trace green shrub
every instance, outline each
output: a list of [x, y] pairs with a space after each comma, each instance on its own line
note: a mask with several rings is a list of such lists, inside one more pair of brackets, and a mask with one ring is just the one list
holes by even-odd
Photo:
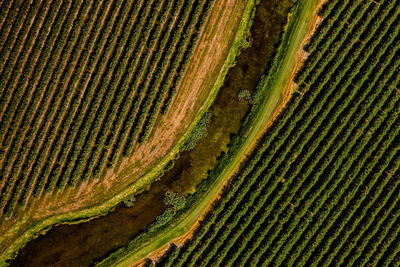
[[176, 193], [169, 191], [167, 191], [165, 195], [165, 199], [164, 200], [165, 204], [172, 206], [175, 210], [179, 210], [185, 207], [186, 203], [186, 199], [184, 197], [180, 196]]
[[238, 92], [238, 97], [239, 101], [243, 101], [243, 100], [247, 101], [251, 104], [253, 102], [252, 99], [252, 95], [250, 91], [245, 89], [246, 90], [242, 90]]
[[184, 150], [192, 150], [200, 139], [205, 136], [207, 135], [207, 126], [211, 119], [212, 114], [210, 112], [206, 112], [196, 126], [188, 138], [188, 139], [184, 145]]
[[170, 221], [174, 216], [176, 212], [175, 209], [169, 208], [162, 213], [162, 214], [157, 217], [155, 222], [149, 226], [149, 231], [152, 231], [164, 225]]
[[125, 206], [127, 207], [131, 207], [135, 204], [136, 200], [135, 196], [136, 195], [132, 194], [128, 196], [122, 201]]

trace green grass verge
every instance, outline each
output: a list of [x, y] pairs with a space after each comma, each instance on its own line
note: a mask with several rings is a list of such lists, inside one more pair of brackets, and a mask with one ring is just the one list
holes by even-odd
[[[243, 155], [247, 150], [269, 120], [283, 99], [282, 95], [285, 84], [288, 79], [295, 65], [296, 54], [299, 49], [308, 29], [309, 22], [317, 0], [305, 0], [296, 2], [289, 20], [286, 26], [267, 77], [260, 82], [256, 98], [257, 100], [242, 128], [241, 134], [233, 140], [230, 152], [221, 159], [217, 167], [210, 176], [205, 183], [202, 184], [192, 200], [188, 204], [189, 208], [176, 216], [180, 216], [171, 224], [154, 233], [147, 233], [134, 240], [126, 247], [122, 248], [109, 256], [109, 257], [98, 263], [99, 266], [129, 266], [166, 244], [175, 238], [185, 234], [200, 217], [210, 202], [218, 192], [220, 188], [229, 175], [241, 161]], [[239, 49], [240, 41], [246, 29], [246, 23], [242, 22], [241, 28], [236, 37], [236, 41], [232, 49]], [[246, 17], [250, 18], [255, 1], [249, 1], [246, 11]]]
[[[214, 101], [220, 88], [223, 84], [226, 75], [230, 67], [234, 64], [237, 53], [239, 49], [240, 43], [245, 32], [249, 16], [244, 16], [239, 25], [233, 44], [230, 49], [229, 53], [209, 94], [183, 136], [179, 140], [175, 146], [147, 172], [142, 177], [131, 184], [122, 191], [100, 204], [85, 208], [81, 210], [61, 214], [52, 216], [42, 219], [35, 223], [15, 239], [5, 250], [0, 253], [0, 266], [8, 266], [7, 262], [15, 257], [18, 251], [30, 241], [49, 230], [52, 226], [60, 224], [75, 224], [87, 221], [106, 214], [114, 207], [128, 196], [142, 192], [146, 187], [159, 177], [170, 167], [170, 163], [175, 160], [183, 148], [186, 141], [204, 114], [209, 108]], [[7, 236], [17, 233], [29, 221], [29, 217], [27, 216], [8, 230], [4, 235], [0, 236], [0, 244], [5, 242]], [[252, 7], [255, 0], [250, 0], [245, 11], [251, 13]]]

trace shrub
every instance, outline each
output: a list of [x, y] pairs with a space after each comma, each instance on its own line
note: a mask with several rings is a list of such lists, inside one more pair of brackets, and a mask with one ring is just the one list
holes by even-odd
[[180, 196], [176, 193], [169, 191], [167, 191], [165, 195], [165, 199], [164, 200], [165, 204], [172, 206], [175, 210], [179, 210], [183, 208], [186, 204], [186, 200], [184, 197]]
[[207, 135], [207, 126], [209, 123], [211, 119], [212, 114], [210, 112], [206, 112], [196, 126], [188, 138], [188, 139], [184, 145], [184, 150], [192, 150], [200, 139], [205, 136]]
[[136, 195], [132, 194], [128, 196], [122, 201], [125, 206], [127, 207], [131, 207], [135, 204], [136, 200], [135, 196]]
[[241, 101], [245, 100], [249, 102], [251, 104], [253, 102], [252, 99], [252, 95], [250, 91], [245, 89], [246, 90], [242, 90], [238, 92], [238, 97], [239, 101]]

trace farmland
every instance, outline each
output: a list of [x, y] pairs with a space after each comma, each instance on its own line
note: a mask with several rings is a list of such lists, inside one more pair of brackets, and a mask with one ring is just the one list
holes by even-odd
[[[21, 30], [10, 28], [8, 34], [3, 34], [5, 44], [1, 52], [1, 124], [0, 137], [2, 150], [0, 215], [11, 217], [17, 205], [26, 206], [32, 197], [40, 197], [44, 191], [64, 190], [65, 186], [76, 186], [86, 180], [95, 177], [103, 178], [106, 168], [117, 168], [122, 157], [131, 156], [136, 142], [145, 142], [160, 114], [166, 113], [186, 65], [189, 60], [198, 36], [197, 32], [202, 26], [212, 5], [212, 0], [186, 4], [182, 1], [144, 1], [125, 4], [121, 1], [107, 2], [97, 5], [76, 1], [72, 3], [41, 3], [37, 1], [29, 7], [29, 15], [37, 19], [32, 26], [22, 21], [33, 21], [22, 14], [15, 18], [22, 23]], [[65, 27], [73, 23], [82, 27]]]
[[[253, 20], [250, 32], [252, 46], [242, 50], [236, 58], [235, 66], [231, 67], [226, 76], [224, 84], [219, 90], [217, 96], [208, 113], [212, 114], [211, 121], [207, 123], [207, 135], [198, 142], [194, 149], [183, 152], [175, 162], [173, 167], [162, 176], [159, 181], [154, 182], [149, 190], [137, 195], [134, 206], [130, 208], [120, 205], [106, 216], [76, 225], [56, 226], [44, 235], [30, 242], [20, 251], [15, 263], [29, 262], [33, 265], [40, 266], [44, 261], [53, 265], [64, 265], [68, 263], [78, 266], [96, 260], [119, 247], [124, 246], [150, 224], [167, 208], [163, 201], [166, 192], [171, 191], [183, 193], [192, 191], [199, 182], [198, 181], [207, 177], [207, 170], [212, 168], [218, 155], [227, 149], [226, 145], [229, 141], [231, 135], [239, 131], [242, 118], [249, 108], [248, 101], [238, 100], [238, 93], [243, 87], [243, 79], [248, 90], [255, 90], [260, 76], [265, 70], [269, 59], [271, 59], [274, 52], [274, 44], [279, 43], [279, 31], [285, 24], [289, 7], [291, 3], [287, 0], [278, 4], [273, 2], [263, 2], [258, 5]], [[50, 242], [54, 245], [50, 248], [46, 245]], [[284, 2], [287, 8], [281, 8]], [[124, 225], [124, 227], [115, 227], [115, 225]], [[254, 53], [254, 51], [264, 51], [261, 53]], [[73, 261], [70, 256], [74, 255]], [[247, 4], [251, 8], [252, 4]]]
[[[231, 16], [231, 12], [242, 13], [244, 4], [232, 5], [235, 1], [117, 1], [4, 1], [1, 4], [0, 99], [1, 132], [0, 181], [0, 230], [6, 234], [0, 236], [1, 260], [8, 257], [28, 240], [53, 224], [61, 222], [85, 219], [105, 213], [128, 195], [141, 190], [157, 177], [176, 156], [184, 139], [215, 97], [219, 81], [229, 66], [225, 63], [231, 43], [241, 18], [236, 15], [233, 20], [220, 20], [219, 14]], [[215, 28], [226, 27], [229, 33], [222, 36]], [[212, 51], [202, 43], [218, 44]]]
[[190, 239], [181, 247], [172, 246], [157, 264], [161, 266], [231, 266], [268, 265], [279, 266], [342, 265], [397, 266], [399, 259], [399, 155], [399, 59], [398, 42], [400, 5], [395, 1], [338, 1], [327, 1], [319, 13], [324, 18], [306, 50], [310, 54], [295, 79], [299, 87], [277, 120], [267, 131], [260, 141], [256, 149], [247, 159], [225, 188], [221, 196]]
[[153, 0], [73, 1], [55, 0], [33, 1], [12, 0], [0, 2], [0, 230], [0, 265], [31, 266], [53, 265], [58, 266], [231, 266], [399, 266], [400, 262], [400, 3], [396, 0], [304, 0], [290, 1], [222, 0]]

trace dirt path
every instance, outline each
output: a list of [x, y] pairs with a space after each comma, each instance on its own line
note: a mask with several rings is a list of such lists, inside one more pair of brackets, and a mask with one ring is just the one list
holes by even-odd
[[[219, 189], [217, 193], [208, 204], [198, 219], [186, 233], [172, 240], [158, 249], [154, 251], [139, 261], [134, 263], [132, 266], [137, 266], [143, 264], [147, 258], [154, 260], [156, 260], [163, 255], [168, 248], [170, 243], [173, 243], [179, 247], [183, 245], [185, 241], [193, 236], [194, 232], [200, 224], [200, 222], [211, 208], [213, 203], [218, 199], [219, 199], [223, 189], [230, 179], [237, 171], [242, 161], [246, 159], [246, 158], [256, 146], [258, 141], [269, 127], [271, 126], [287, 103], [290, 100], [291, 96], [297, 87], [297, 85], [294, 81], [294, 77], [303, 64], [308, 55], [306, 51], [301, 49], [296, 53], [295, 64], [291, 72], [290, 77], [286, 82], [282, 93], [283, 99], [270, 118], [256, 137], [249, 146], [241, 158], [240, 162], [235, 167], [229, 174]], [[307, 43], [322, 19], [322, 18], [318, 16], [317, 12], [322, 5], [326, 0], [318, 0], [313, 12], [306, 34], [300, 46], [301, 48]]]

